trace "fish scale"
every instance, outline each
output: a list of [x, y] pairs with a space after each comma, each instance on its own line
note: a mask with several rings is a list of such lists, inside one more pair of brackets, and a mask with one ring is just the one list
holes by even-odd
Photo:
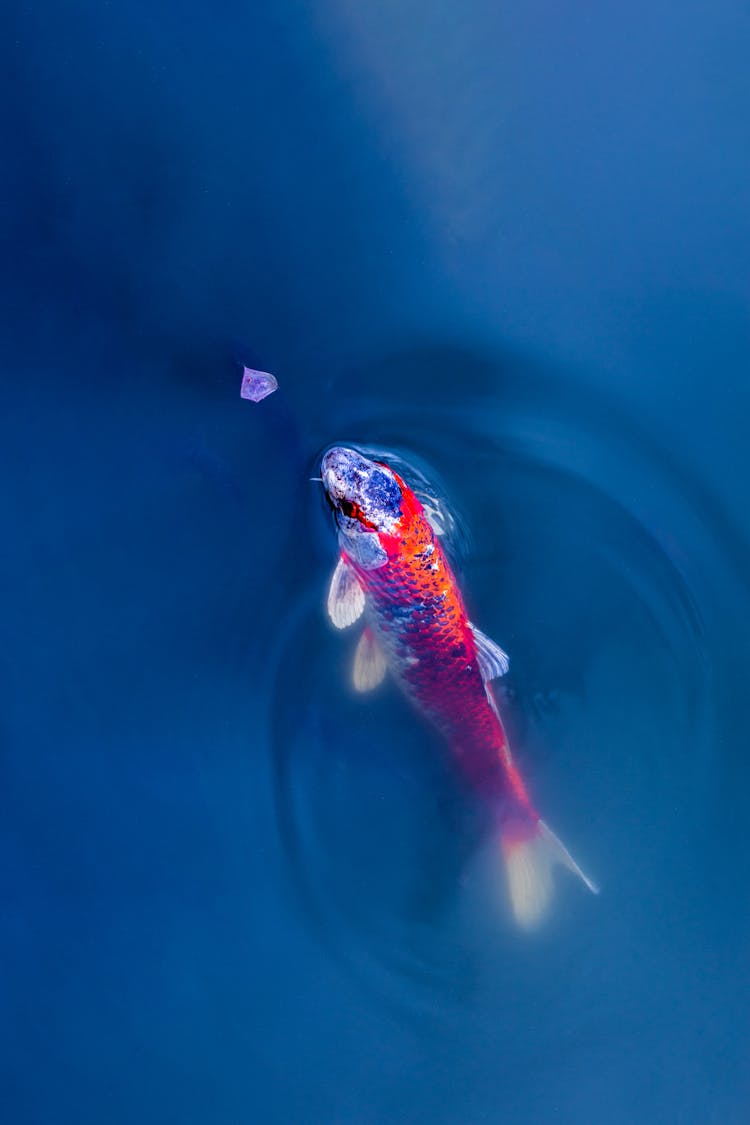
[[446, 738], [465, 775], [487, 796], [500, 800], [510, 793], [536, 817], [520, 777], [511, 762], [507, 736], [480, 669], [476, 644], [457, 582], [440, 543], [415, 498], [409, 520], [399, 536], [379, 536], [389, 558], [382, 567], [368, 571], [346, 558], [357, 572], [366, 595], [367, 619], [387, 656], [389, 667], [403, 690]]

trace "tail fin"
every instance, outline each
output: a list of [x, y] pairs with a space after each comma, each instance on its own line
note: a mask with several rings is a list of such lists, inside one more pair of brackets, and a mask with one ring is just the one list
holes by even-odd
[[541, 819], [534, 820], [527, 814], [522, 820], [514, 819], [502, 827], [501, 842], [506, 865], [511, 903], [515, 919], [522, 928], [532, 929], [542, 921], [549, 907], [553, 889], [552, 868], [557, 865], [565, 866], [580, 878], [592, 893], [598, 894], [598, 888], [582, 871], [562, 843]]

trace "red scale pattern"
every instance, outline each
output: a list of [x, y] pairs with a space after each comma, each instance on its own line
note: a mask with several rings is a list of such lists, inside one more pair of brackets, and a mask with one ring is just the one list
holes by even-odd
[[388, 563], [377, 569], [365, 572], [347, 558], [357, 571], [366, 593], [369, 620], [387, 655], [389, 666], [410, 698], [446, 738], [471, 783], [490, 797], [510, 799], [516, 808], [521, 805], [525, 814], [538, 819], [511, 759], [503, 724], [490, 702], [479, 668], [476, 645], [454, 574], [418, 500], [400, 479], [403, 495], [402, 517], [391, 535], [380, 534], [380, 541], [388, 556]]

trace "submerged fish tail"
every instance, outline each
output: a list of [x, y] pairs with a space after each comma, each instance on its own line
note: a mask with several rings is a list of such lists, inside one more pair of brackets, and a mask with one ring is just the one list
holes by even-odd
[[549, 909], [553, 892], [553, 868], [562, 865], [579, 877], [592, 893], [598, 894], [598, 887], [580, 868], [563, 844], [541, 818], [525, 803], [514, 801], [501, 818], [500, 841], [506, 870], [511, 907], [517, 923], [525, 929], [533, 929], [543, 920]]

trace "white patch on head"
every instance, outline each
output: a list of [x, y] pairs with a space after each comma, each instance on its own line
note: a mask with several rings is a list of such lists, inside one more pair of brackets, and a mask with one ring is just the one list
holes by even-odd
[[330, 468], [325, 470], [323, 477], [323, 483], [326, 490], [334, 501], [342, 499], [345, 495], [341, 478]]

